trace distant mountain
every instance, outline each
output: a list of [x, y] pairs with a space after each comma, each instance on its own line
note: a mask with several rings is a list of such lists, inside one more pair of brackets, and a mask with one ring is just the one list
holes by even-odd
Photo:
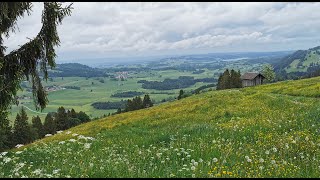
[[49, 77], [76, 77], [74, 76], [81, 77], [98, 77], [105, 76], [105, 74], [103, 70], [96, 68], [89, 67], [89, 66], [77, 63], [67, 63], [63, 64], [57, 64], [56, 68], [53, 69], [48, 71], [49, 75]]
[[307, 50], [298, 50], [291, 54], [286, 56], [279, 61], [275, 62], [274, 66], [276, 71], [284, 71], [287, 73], [308, 73], [320, 68], [320, 46], [316, 46], [318, 47], [311, 48]]

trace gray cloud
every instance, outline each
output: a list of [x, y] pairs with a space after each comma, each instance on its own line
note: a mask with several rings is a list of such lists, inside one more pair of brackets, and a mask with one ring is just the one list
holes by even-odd
[[[142, 2], [87, 3], [75, 2], [72, 16], [66, 18], [58, 29], [62, 44], [58, 49], [58, 55], [63, 58], [76, 58], [94, 55], [98, 57], [126, 56], [143, 55], [188, 53], [230, 51], [270, 51], [300, 49], [305, 49], [319, 44], [320, 14], [320, 3], [276, 3], [270, 2], [258, 3], [232, 2], [234, 3], [211, 2], [193, 3], [163, 2], [159, 3], [153, 2], [146, 3]], [[31, 16], [26, 16], [18, 21], [20, 32], [11, 35], [6, 41], [9, 51], [28, 41], [26, 37], [34, 37], [41, 27], [41, 19], [42, 3], [34, 3], [34, 9]]]

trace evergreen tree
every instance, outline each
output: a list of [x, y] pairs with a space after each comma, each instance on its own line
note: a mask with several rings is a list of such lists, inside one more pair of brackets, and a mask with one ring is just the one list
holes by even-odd
[[230, 75], [230, 88], [238, 88], [242, 87], [242, 82], [240, 77], [241, 77], [240, 71], [236, 72], [236, 71], [232, 69]]
[[28, 123], [28, 118], [26, 113], [23, 107], [22, 106], [20, 113], [17, 114], [14, 124], [13, 133], [13, 142], [16, 144], [26, 144], [32, 142], [33, 138], [32, 136], [31, 129]]
[[77, 118], [77, 114], [73, 108], [72, 108], [70, 112], [69, 117], [73, 118]]
[[85, 112], [81, 111], [77, 114], [76, 118], [80, 120], [80, 124], [81, 123], [89, 122], [90, 120], [90, 118]]
[[56, 132], [56, 124], [51, 114], [52, 113], [48, 113], [45, 119], [44, 126], [43, 124], [44, 134], [55, 134]]
[[232, 69], [230, 73], [228, 69], [226, 69], [223, 74], [220, 74], [218, 81], [217, 87], [216, 89], [218, 90], [234, 88], [241, 88], [242, 86], [242, 82], [240, 77], [241, 77], [240, 71], [236, 72], [236, 71]]
[[178, 100], [182, 99], [182, 97], [184, 93], [185, 92], [181, 89], [179, 92], [179, 94], [177, 98]]
[[143, 107], [146, 108], [154, 106], [153, 105], [153, 104], [148, 94], [147, 93], [144, 97], [143, 102]]
[[65, 108], [61, 106], [61, 107], [58, 108], [57, 113], [55, 117], [56, 127], [57, 130], [64, 130], [68, 128], [67, 122], [68, 120], [68, 118]]
[[227, 89], [231, 88], [231, 80], [230, 73], [228, 69], [226, 69], [222, 76], [222, 87], [223, 89]]
[[117, 114], [120, 114], [122, 112], [120, 107], [119, 109], [118, 107], [117, 112]]
[[76, 126], [82, 123], [81, 122], [78, 118], [69, 118], [66, 125], [66, 129]]
[[[17, 103], [16, 95], [18, 90], [21, 89], [21, 81], [31, 79], [34, 100], [36, 108], [37, 109], [41, 108], [41, 110], [45, 108], [48, 102], [47, 95], [43, 87], [39, 76], [38, 69], [40, 69], [43, 74], [43, 78], [47, 80], [48, 76], [47, 67], [55, 67], [55, 60], [56, 55], [54, 47], [59, 45], [60, 41], [57, 31], [57, 25], [61, 23], [64, 17], [71, 14], [71, 4], [67, 7], [63, 8], [61, 3], [55, 2], [44, 2], [44, 9], [42, 12], [42, 27], [39, 33], [32, 39], [17, 49], [6, 54], [6, 47], [3, 43], [3, 37], [9, 37], [11, 32], [14, 32], [17, 27], [17, 20], [22, 17], [26, 12], [29, 16], [31, 14], [32, 4], [31, 2], [1, 2], [0, 5], [0, 80], [0, 119], [1, 121], [5, 120], [8, 114], [8, 109], [12, 103]], [[22, 142], [22, 137], [17, 140]]]
[[143, 109], [144, 108], [143, 103], [143, 102], [140, 96], [136, 96], [133, 100], [133, 109], [136, 110]]
[[33, 117], [32, 120], [32, 127], [35, 128], [38, 136], [38, 138], [40, 138], [44, 137], [45, 133], [44, 135], [44, 129], [43, 125], [39, 116], [35, 116], [37, 117]]
[[4, 151], [4, 150], [12, 148], [14, 144], [12, 143], [12, 139], [11, 126], [9, 124], [9, 120], [7, 118], [0, 121], [0, 152]]

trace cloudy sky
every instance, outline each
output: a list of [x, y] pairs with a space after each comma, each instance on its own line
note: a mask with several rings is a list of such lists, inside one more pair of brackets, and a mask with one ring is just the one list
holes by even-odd
[[[61, 46], [57, 48], [59, 62], [66, 59], [109, 57], [123, 57], [146, 56], [224, 52], [263, 51], [273, 51], [306, 49], [320, 45], [320, 3], [311, 3], [247, 2], [232, 2], [228, 3], [216, 2], [205, 2], [197, 3], [189, 2], [175, 3], [161, 2], [157, 3], [153, 2], [75, 2], [71, 16], [65, 18], [62, 25], [58, 29], [61, 40]], [[26, 16], [18, 21], [19, 30], [5, 41], [9, 51], [28, 41], [27, 37], [31, 38], [36, 36], [41, 27], [41, 12], [43, 8], [43, 3], [34, 3], [33, 11], [30, 16]]]

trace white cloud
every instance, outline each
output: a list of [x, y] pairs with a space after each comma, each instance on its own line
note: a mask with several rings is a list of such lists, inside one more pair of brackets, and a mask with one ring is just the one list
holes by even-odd
[[[78, 53], [82, 56], [87, 53], [91, 55], [96, 53], [103, 57], [122, 55], [130, 55], [144, 54], [149, 55], [163, 53], [172, 53], [184, 51], [192, 53], [202, 49], [208, 49], [208, 52], [219, 51], [254, 51], [300, 49], [305, 49], [319, 44], [320, 14], [320, 3], [281, 3], [267, 2], [263, 3], [241, 2], [224, 3], [220, 2], [208, 2], [198, 3], [186, 2], [182, 3], [176, 2], [112, 2], [87, 3], [74, 2], [72, 16], [65, 18], [62, 24], [58, 27], [61, 43], [58, 52], [66, 57], [70, 54], [69, 59]], [[9, 51], [28, 41], [25, 37], [34, 37], [41, 28], [41, 19], [42, 3], [34, 3], [34, 9], [31, 16], [26, 16], [17, 22], [21, 30], [5, 41]]]

